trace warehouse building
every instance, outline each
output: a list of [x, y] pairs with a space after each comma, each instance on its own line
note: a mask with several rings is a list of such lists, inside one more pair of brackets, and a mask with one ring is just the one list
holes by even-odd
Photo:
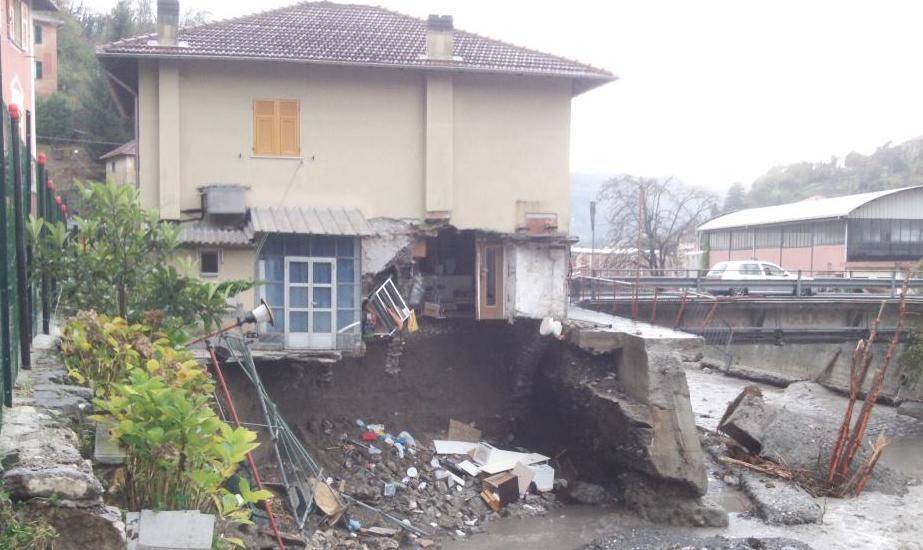
[[923, 186], [829, 198], [816, 198], [782, 205], [742, 210], [717, 217], [699, 227], [700, 242], [710, 267], [721, 261], [754, 259], [776, 263], [788, 270], [832, 274], [847, 271], [853, 274], [911, 266], [923, 258]]

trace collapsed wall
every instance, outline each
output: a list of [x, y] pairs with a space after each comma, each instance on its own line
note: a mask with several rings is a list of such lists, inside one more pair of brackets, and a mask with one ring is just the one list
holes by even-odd
[[624, 501], [640, 514], [655, 521], [679, 524], [723, 526], [727, 524], [727, 514], [718, 506], [702, 498], [708, 487], [703, 453], [694, 420], [683, 365], [683, 360], [696, 360], [700, 353], [701, 341], [693, 339], [659, 341], [607, 330], [575, 329], [571, 343], [562, 343], [546, 356], [541, 369], [545, 397], [553, 401], [556, 418], [550, 418], [559, 433], [567, 434], [581, 469], [597, 477], [618, 476]]
[[[537, 322], [477, 322], [469, 320], [427, 320], [417, 333], [407, 336], [399, 355], [399, 371], [386, 375], [385, 366], [393, 362], [394, 346], [385, 341], [369, 341], [366, 354], [329, 364], [286, 366], [280, 362], [260, 366], [260, 375], [280, 411], [323, 467], [326, 460], [338, 460], [337, 452], [328, 454], [322, 444], [330, 435], [353, 431], [357, 420], [385, 424], [390, 431], [409, 431], [419, 442], [443, 438], [450, 418], [477, 425], [485, 439], [506, 448], [520, 447], [556, 458], [557, 477], [620, 487], [628, 505], [654, 520], [695, 525], [725, 525], [728, 516], [721, 509], [700, 500], [707, 487], [702, 451], [694, 424], [682, 363], [683, 354], [694, 355], [696, 351], [622, 335], [618, 349], [592, 353], [576, 344], [539, 336]], [[247, 422], [260, 423], [258, 405], [248, 398], [247, 384], [234, 369], [227, 370]]]

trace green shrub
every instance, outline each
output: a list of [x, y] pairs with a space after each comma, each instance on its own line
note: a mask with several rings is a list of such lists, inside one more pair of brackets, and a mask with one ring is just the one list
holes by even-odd
[[137, 190], [130, 186], [94, 183], [79, 186], [83, 208], [80, 216], [73, 218], [77, 225], [70, 235], [62, 222], [52, 223], [39, 219], [31, 218], [28, 229], [34, 257], [32, 279], [43, 274], [58, 281], [62, 305], [77, 310], [89, 310], [126, 319], [133, 323], [141, 322], [150, 311], [160, 311], [167, 320], [166, 326], [174, 329], [202, 324], [207, 330], [228, 312], [227, 299], [254, 286], [250, 281], [205, 282], [179, 271], [178, 226], [172, 222], [160, 220], [156, 212], [142, 209]]
[[114, 384], [125, 382], [132, 371], [143, 367], [151, 374], [160, 375], [168, 384], [180, 386], [194, 392], [208, 394], [213, 391], [213, 386], [204, 369], [199, 365], [190, 351], [175, 344], [161, 332], [146, 324], [130, 324], [122, 318], [112, 318], [92, 312], [80, 312], [66, 323], [62, 331], [61, 350], [64, 363], [71, 377], [79, 383], [93, 386], [98, 396], [105, 396]]
[[[242, 519], [247, 515], [240, 506], [248, 499], [228, 491], [223, 485], [238, 469], [246, 454], [257, 447], [255, 432], [241, 428], [234, 429], [217, 417], [212, 407], [212, 396], [203, 392], [193, 376], [182, 380], [177, 376], [173, 385], [155, 373], [161, 369], [155, 368], [153, 374], [144, 369], [130, 370], [127, 382], [114, 385], [112, 395], [107, 399], [97, 399], [95, 403], [98, 411], [114, 423], [113, 434], [125, 447], [127, 455], [127, 497], [131, 509], [191, 509], [210, 510]], [[250, 500], [260, 500], [272, 496], [266, 492], [250, 492], [246, 485], [246, 493]]]
[[21, 507], [14, 506], [6, 493], [0, 491], [0, 549], [31, 549], [40, 550], [51, 549], [55, 540], [58, 536], [57, 532], [43, 521], [29, 521]]

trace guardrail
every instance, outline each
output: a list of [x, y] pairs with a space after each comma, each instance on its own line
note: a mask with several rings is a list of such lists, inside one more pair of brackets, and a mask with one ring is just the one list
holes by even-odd
[[[614, 279], [595, 277], [576, 277], [573, 281], [586, 281], [598, 285], [601, 289], [615, 281], [622, 284], [661, 289], [682, 290], [686, 289], [700, 293], [708, 292], [715, 293], [733, 293], [737, 290], [747, 290], [756, 289], [800, 296], [810, 293], [865, 290], [886, 290], [895, 298], [904, 283], [903, 277], [895, 274], [888, 278], [874, 278], [806, 277], [798, 275], [793, 278], [783, 279], [763, 279], [745, 278], [723, 279], [702, 276], [684, 277], [646, 275]], [[908, 288], [914, 290], [923, 289], [923, 278], [913, 278], [906, 282]]]

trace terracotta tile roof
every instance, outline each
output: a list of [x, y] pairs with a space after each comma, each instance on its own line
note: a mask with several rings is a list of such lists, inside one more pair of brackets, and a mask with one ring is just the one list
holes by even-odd
[[455, 60], [439, 61], [425, 58], [426, 21], [379, 7], [325, 2], [306, 2], [266, 12], [182, 29], [178, 33], [179, 47], [161, 47], [156, 42], [156, 35], [146, 35], [122, 40], [102, 46], [98, 53], [103, 57], [191, 57], [264, 59], [349, 65], [410, 67], [415, 68], [448, 68], [456, 70], [561, 76], [605, 82], [616, 78], [609, 72], [592, 66], [459, 30], [454, 30]]

